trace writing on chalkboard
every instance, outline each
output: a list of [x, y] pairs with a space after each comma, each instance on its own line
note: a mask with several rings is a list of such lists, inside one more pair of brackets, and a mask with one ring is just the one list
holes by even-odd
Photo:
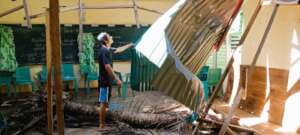
[[[19, 65], [41, 64], [45, 64], [46, 61], [45, 56], [46, 49], [45, 44], [45, 25], [33, 25], [33, 29], [28, 29], [19, 25], [7, 25], [13, 28], [14, 40], [16, 48], [16, 58]], [[149, 27], [143, 27], [139, 29], [135, 27], [128, 27], [117, 25], [114, 27], [110, 27], [105, 25], [101, 25], [97, 27], [93, 27], [88, 25], [84, 25], [84, 32], [86, 33], [91, 32], [95, 37], [101, 32], [107, 32], [113, 36], [114, 42], [113, 47], [118, 47], [126, 44], [132, 42], [136, 42], [143, 34]], [[78, 38], [79, 29], [78, 25], [74, 25], [70, 27], [61, 26], [61, 37], [62, 55], [62, 59], [63, 63], [79, 63], [77, 36]], [[130, 52], [129, 50], [121, 54], [113, 55], [113, 61], [126, 61], [130, 60]], [[94, 49], [95, 53], [95, 57], [97, 60], [98, 53], [99, 43], [97, 40]]]

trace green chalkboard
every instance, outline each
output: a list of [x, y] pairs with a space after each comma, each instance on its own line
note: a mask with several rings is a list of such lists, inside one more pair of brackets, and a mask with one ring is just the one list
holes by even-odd
[[[23, 27], [20, 25], [8, 25], [13, 29], [15, 46], [16, 46], [16, 58], [19, 65], [44, 64], [45, 64], [45, 25], [33, 25], [33, 29], [28, 29], [27, 27]], [[132, 42], [136, 42], [143, 34], [149, 27], [142, 27], [138, 29], [135, 26], [127, 27], [123, 25], [110, 26], [104, 25], [100, 25], [96, 27], [93, 27], [89, 25], [84, 25], [84, 32], [89, 32], [93, 33], [94, 37], [97, 37], [98, 33], [103, 32], [107, 32], [113, 36], [114, 42], [113, 47], [118, 47], [125, 44]], [[66, 26], [61, 25], [62, 58], [63, 63], [79, 63], [78, 53], [78, 49], [77, 38], [79, 31], [78, 25]], [[131, 56], [131, 52], [129, 50], [125, 52], [117, 55], [113, 55], [113, 61], [126, 61], [130, 60]], [[95, 53], [95, 57], [97, 60], [98, 53], [99, 43], [97, 41], [94, 49]]]

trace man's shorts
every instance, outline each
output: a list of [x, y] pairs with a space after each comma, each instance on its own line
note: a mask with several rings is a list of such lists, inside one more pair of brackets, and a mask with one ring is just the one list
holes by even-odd
[[99, 92], [99, 102], [102, 103], [108, 103], [109, 88], [110, 87], [100, 87]]

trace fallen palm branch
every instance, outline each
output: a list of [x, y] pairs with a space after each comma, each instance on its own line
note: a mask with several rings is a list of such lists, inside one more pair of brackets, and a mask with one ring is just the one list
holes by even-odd
[[[151, 128], [155, 127], [159, 128], [164, 127], [173, 123], [177, 123], [175, 122], [180, 121], [185, 118], [184, 114], [179, 116], [175, 114], [160, 114], [144, 113], [140, 113], [123, 110], [119, 110], [121, 111], [108, 111], [107, 114], [107, 119], [123, 122], [130, 124], [132, 126], [140, 128]], [[68, 115], [73, 116], [83, 121], [97, 120], [99, 115], [96, 106], [85, 105], [78, 103], [68, 101], [64, 103], [65, 114]]]
[[[110, 134], [150, 134], [148, 133], [157, 134], [161, 134], [160, 130], [169, 134], [173, 133], [178, 134], [190, 134], [194, 126], [189, 121], [189, 112], [183, 109], [185, 107], [174, 110], [179, 106], [184, 106], [181, 104], [175, 103], [166, 97], [160, 95], [160, 93], [156, 93], [150, 96], [146, 94], [138, 96], [132, 99], [127, 99], [127, 105], [124, 100], [122, 105], [127, 106], [120, 109], [116, 110], [111, 106], [111, 110], [107, 112], [106, 120], [108, 125], [111, 125], [113, 129], [111, 130]], [[8, 125], [8, 134], [26, 134], [27, 131], [37, 131], [44, 134], [47, 134], [47, 119], [45, 115], [46, 113], [46, 95], [41, 94], [41, 95], [30, 96], [24, 99], [14, 99], [3, 102], [4, 106], [0, 106], [0, 109], [7, 108], [5, 112]], [[98, 106], [89, 105], [75, 102], [69, 100], [67, 95], [64, 95], [64, 105], [63, 103], [65, 118], [65, 126], [68, 128], [82, 128], [91, 127], [98, 128]], [[223, 123], [223, 118], [218, 120], [209, 115], [204, 119], [200, 119], [204, 122], [202, 127], [197, 130], [197, 134], [218, 133]], [[229, 127], [233, 132], [238, 134], [241, 133], [252, 134], [256, 131], [243, 127], [230, 124]], [[150, 106], [150, 111], [146, 112], [141, 108]], [[166, 99], [161, 102], [154, 102], [157, 100], [162, 98]], [[56, 117], [54, 112], [54, 122], [56, 122]], [[8, 109], [9, 107], [14, 108], [13, 110]]]

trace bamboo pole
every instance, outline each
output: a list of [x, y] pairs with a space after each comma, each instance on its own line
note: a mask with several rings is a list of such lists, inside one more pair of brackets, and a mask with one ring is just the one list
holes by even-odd
[[51, 45], [53, 50], [52, 55], [53, 53], [54, 71], [54, 77], [55, 81], [54, 82], [54, 86], [56, 97], [56, 104], [57, 122], [58, 134], [60, 135], [64, 135], [64, 114], [62, 102], [62, 75], [61, 66], [62, 62], [61, 53], [61, 45], [60, 32], [59, 13], [59, 1], [57, 0], [51, 0], [49, 1], [50, 9], [49, 11], [50, 15], [50, 35]]
[[53, 117], [52, 94], [53, 94], [52, 89], [52, 56], [50, 34], [50, 28], [49, 15], [46, 15], [45, 19], [46, 19], [45, 23], [46, 33], [46, 58], [47, 76], [46, 88], [47, 92], [47, 111], [48, 129], [48, 135], [52, 135], [53, 133]]
[[135, 21], [136, 21], [137, 28], [140, 28], [139, 17], [137, 5], [136, 0], [132, 0], [133, 4], [133, 8], [135, 17]]
[[3, 17], [17, 11], [25, 7], [24, 6], [23, 4], [18, 6], [17, 6], [13, 8], [7, 10], [1, 13], [0, 12], [0, 17]]
[[29, 10], [27, 0], [23, 0], [23, 4], [24, 8], [26, 21], [27, 25], [27, 27], [31, 29], [32, 28], [31, 21], [29, 13]]

